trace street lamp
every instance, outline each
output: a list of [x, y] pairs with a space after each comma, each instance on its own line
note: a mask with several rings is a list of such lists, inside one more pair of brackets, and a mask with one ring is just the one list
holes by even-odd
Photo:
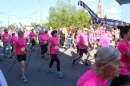
[[42, 0], [40, 0], [40, 23], [42, 27]]
[[8, 27], [9, 25], [9, 12], [10, 12], [16, 8], [15, 6], [14, 8], [8, 11]]

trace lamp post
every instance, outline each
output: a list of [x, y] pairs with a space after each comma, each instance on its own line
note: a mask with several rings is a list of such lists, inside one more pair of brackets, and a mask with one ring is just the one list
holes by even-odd
[[40, 23], [42, 27], [42, 0], [40, 0]]
[[14, 8], [8, 11], [8, 27], [9, 25], [9, 12], [10, 12], [16, 8], [15, 6]]

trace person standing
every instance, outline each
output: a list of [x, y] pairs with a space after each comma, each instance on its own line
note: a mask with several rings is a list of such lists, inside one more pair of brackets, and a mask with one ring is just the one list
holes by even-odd
[[52, 56], [50, 57], [52, 57], [50, 62], [49, 65], [49, 70], [47, 72], [51, 74], [54, 73], [51, 68], [52, 68], [54, 61], [56, 61], [57, 65], [57, 70], [59, 74], [58, 73], [58, 77], [63, 78], [61, 77], [65, 77], [64, 76], [61, 71], [60, 68], [60, 61], [57, 55], [58, 55], [59, 49], [59, 48], [63, 48], [64, 47], [60, 46], [59, 41], [58, 34], [56, 30], [53, 30], [51, 34], [52, 35], [52, 39], [51, 37], [49, 42], [48, 49], [48, 57]]
[[[4, 47], [4, 57], [7, 57], [5, 58], [9, 57], [8, 58], [11, 57], [11, 44], [10, 46], [11, 37], [8, 33], [8, 30], [6, 29], [5, 28], [4, 33], [2, 36], [2, 39]], [[6, 55], [7, 51], [6, 53], [6, 48], [8, 48], [8, 55]]]
[[25, 37], [24, 39], [24, 32], [20, 30], [18, 32], [18, 38], [15, 42], [14, 47], [14, 51], [15, 61], [17, 61], [17, 59], [20, 64], [20, 75], [19, 76], [22, 80], [22, 81], [26, 83], [28, 81], [25, 76], [24, 67], [24, 66], [26, 59], [26, 50], [28, 50], [29, 52], [29, 50], [26, 45], [26, 41], [27, 41]]

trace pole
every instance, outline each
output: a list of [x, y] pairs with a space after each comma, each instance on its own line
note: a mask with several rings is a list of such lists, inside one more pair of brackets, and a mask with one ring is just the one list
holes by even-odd
[[8, 27], [9, 25], [9, 11], [8, 13]]
[[36, 16], [36, 26], [37, 24], [37, 12], [35, 12]]
[[42, 0], [40, 0], [40, 24], [42, 27]]

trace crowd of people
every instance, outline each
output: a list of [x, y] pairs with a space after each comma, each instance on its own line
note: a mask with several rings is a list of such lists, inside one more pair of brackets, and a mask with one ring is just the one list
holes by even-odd
[[[130, 62], [130, 48], [129, 44], [130, 38], [130, 27], [128, 26], [122, 26], [114, 28], [113, 28], [106, 26], [96, 27], [92, 27], [90, 24], [90, 28], [85, 28], [77, 27], [75, 30], [71, 25], [69, 31], [67, 31], [67, 29], [63, 27], [54, 31], [51, 26], [49, 29], [42, 28], [40, 29], [25, 30], [27, 29], [21, 30], [10, 30], [4, 29], [4, 33], [3, 34], [2, 32], [0, 37], [3, 43], [4, 57], [7, 58], [13, 58], [20, 63], [20, 73], [19, 77], [21, 78], [23, 82], [27, 82], [28, 81], [25, 76], [24, 69], [24, 64], [26, 60], [26, 51], [32, 52], [32, 51], [36, 52], [34, 46], [36, 45], [40, 46], [42, 58], [45, 59], [46, 55], [51, 58], [49, 65], [48, 73], [52, 74], [53, 72], [52, 67], [55, 60], [57, 64], [58, 77], [62, 78], [65, 75], [61, 72], [60, 67], [60, 61], [58, 57], [57, 57], [59, 50], [59, 48], [65, 48], [63, 49], [73, 48], [77, 50], [76, 55], [77, 53], [76, 58], [72, 59], [72, 66], [74, 66], [76, 61], [81, 58], [82, 58], [84, 53], [86, 55], [85, 66], [91, 66], [88, 64], [88, 60], [90, 56], [90, 51], [94, 50], [98, 50], [97, 51], [95, 55], [94, 54], [95, 62], [92, 66], [85, 74], [81, 76], [76, 86], [107, 86], [108, 84], [108, 79], [112, 79], [111, 85], [109, 86], [129, 86], [130, 84], [130, 79], [129, 75], [130, 65], [129, 60]], [[31, 43], [31, 47], [30, 48], [25, 44], [29, 43]]]

